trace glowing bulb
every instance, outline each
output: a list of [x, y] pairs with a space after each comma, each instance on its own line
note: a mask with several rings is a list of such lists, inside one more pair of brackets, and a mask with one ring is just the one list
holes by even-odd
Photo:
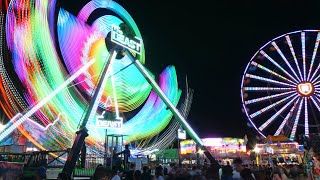
[[312, 83], [308, 82], [301, 82], [303, 83], [299, 83], [297, 87], [297, 90], [300, 95], [305, 96], [309, 96], [314, 92], [314, 88]]

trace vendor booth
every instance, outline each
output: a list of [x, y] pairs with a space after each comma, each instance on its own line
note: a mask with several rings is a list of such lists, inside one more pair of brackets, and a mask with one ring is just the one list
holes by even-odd
[[292, 141], [283, 135], [276, 136], [272, 136], [270, 135], [258, 142], [254, 148], [254, 152], [257, 154], [256, 159], [256, 163], [264, 165], [264, 164], [276, 162], [279, 164], [300, 164], [302, 163], [303, 151], [299, 149], [299, 144], [296, 142]]

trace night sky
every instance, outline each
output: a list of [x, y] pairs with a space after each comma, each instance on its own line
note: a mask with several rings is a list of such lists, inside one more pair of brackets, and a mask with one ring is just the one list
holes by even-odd
[[[293, 31], [307, 29], [319, 29], [320, 21], [320, 3], [313, 2], [273, 1], [208, 1], [186, 1], [176, 0], [172, 1], [136, 0], [114, 0], [129, 12], [139, 28], [143, 38], [146, 51], [146, 67], [157, 76], [169, 65], [174, 65], [177, 71], [180, 88], [185, 91], [185, 77], [188, 77], [189, 88], [194, 89], [194, 98], [191, 110], [187, 120], [200, 137], [213, 137], [224, 136], [241, 138], [246, 134], [253, 136], [257, 134], [249, 126], [241, 107], [240, 88], [242, 75], [247, 64], [256, 51], [263, 45], [277, 36]], [[89, 0], [66, 0], [61, 2], [64, 8], [76, 15], [79, 10]]]
[[293, 31], [307, 29], [319, 29], [320, 21], [320, 3], [307, 3], [303, 1], [296, 2], [290, 1], [199, 1], [152, 1], [148, 0], [128, 1], [118, 1], [132, 16], [140, 29], [146, 47], [146, 67], [158, 75], [167, 65], [175, 65], [179, 78], [183, 79], [187, 74], [190, 87], [195, 90], [194, 99], [188, 121], [195, 130], [201, 137], [218, 136], [243, 137], [245, 133], [253, 134], [253, 130], [248, 127], [246, 118], [241, 109], [240, 87], [243, 72], [252, 55], [263, 45], [277, 36]]
[[[307, 29], [319, 29], [320, 21], [320, 1], [285, 1], [281, 0], [267, 1], [254, 0], [250, 1], [232, 1], [228, 0], [222, 1], [211, 0], [201, 1], [194, 1], [168, 0], [164, 1], [148, 0], [115, 0], [130, 13], [139, 28], [143, 38], [146, 51], [146, 67], [157, 76], [169, 65], [175, 65], [181, 90], [185, 90], [185, 77], [188, 76], [189, 87], [194, 89], [194, 98], [188, 121], [200, 137], [226, 136], [231, 137], [243, 137], [246, 133], [255, 134], [247, 125], [247, 121], [241, 109], [240, 87], [243, 72], [250, 59], [260, 47], [275, 37], [291, 31]], [[66, 9], [75, 14], [88, 0], [64, 0], [61, 5]]]

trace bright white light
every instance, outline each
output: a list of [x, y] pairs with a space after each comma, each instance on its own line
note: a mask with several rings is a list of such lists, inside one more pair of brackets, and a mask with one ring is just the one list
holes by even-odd
[[4, 130], [6, 126], [0, 123], [0, 131], [3, 131]]
[[301, 91], [305, 93], [307, 93], [312, 89], [307, 85], [305, 84], [301, 86]]
[[257, 146], [252, 150], [256, 153], [260, 153], [261, 149], [262, 148], [258, 148]]
[[309, 82], [306, 82], [298, 84], [297, 88], [299, 93], [304, 96], [308, 96], [312, 94], [313, 90], [313, 85]]
[[198, 153], [202, 155], [204, 152], [204, 151], [200, 149], [199, 148]]
[[[95, 59], [93, 59], [86, 64], [84, 66], [71, 76], [63, 83], [56, 89], [52, 92], [45, 98], [39, 102], [27, 112], [11, 125], [7, 124], [8, 126], [4, 132], [3, 130], [0, 134], [0, 141], [1, 141], [12, 132], [20, 125], [25, 121], [38, 110], [57, 94], [62, 90], [69, 84], [78, 77], [90, 67], [95, 61]], [[10, 121], [13, 122], [12, 120], [22, 114], [19, 113]]]

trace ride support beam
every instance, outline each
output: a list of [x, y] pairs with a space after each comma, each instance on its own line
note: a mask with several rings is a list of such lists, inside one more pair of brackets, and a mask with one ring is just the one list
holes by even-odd
[[86, 113], [84, 117], [79, 131], [77, 131], [77, 134], [72, 147], [68, 155], [67, 160], [62, 171], [62, 173], [64, 173], [71, 177], [73, 171], [80, 154], [81, 149], [85, 141], [85, 139], [88, 135], [88, 131], [86, 127], [88, 120], [93, 118], [96, 112], [98, 105], [97, 101], [98, 102], [100, 101], [102, 94], [108, 78], [106, 77], [108, 69], [112, 61], [116, 58], [117, 52], [114, 48], [111, 52], [106, 65], [105, 66], [103, 70], [97, 86], [94, 93], [91, 101], [89, 105]]
[[178, 110], [171, 102], [166, 96], [158, 85], [152, 77], [153, 76], [150, 76], [148, 72], [141, 63], [137, 60], [135, 58], [131, 53], [129, 50], [125, 49], [124, 51], [125, 53], [132, 61], [141, 73], [152, 87], [152, 88], [167, 106], [173, 114], [176, 119], [178, 120], [181, 125], [186, 131], [188, 134], [204, 152], [204, 153], [209, 160], [213, 163], [217, 163], [216, 159], [214, 157], [211, 153], [204, 145], [204, 144], [197, 134], [193, 129], [187, 122], [185, 119]]

